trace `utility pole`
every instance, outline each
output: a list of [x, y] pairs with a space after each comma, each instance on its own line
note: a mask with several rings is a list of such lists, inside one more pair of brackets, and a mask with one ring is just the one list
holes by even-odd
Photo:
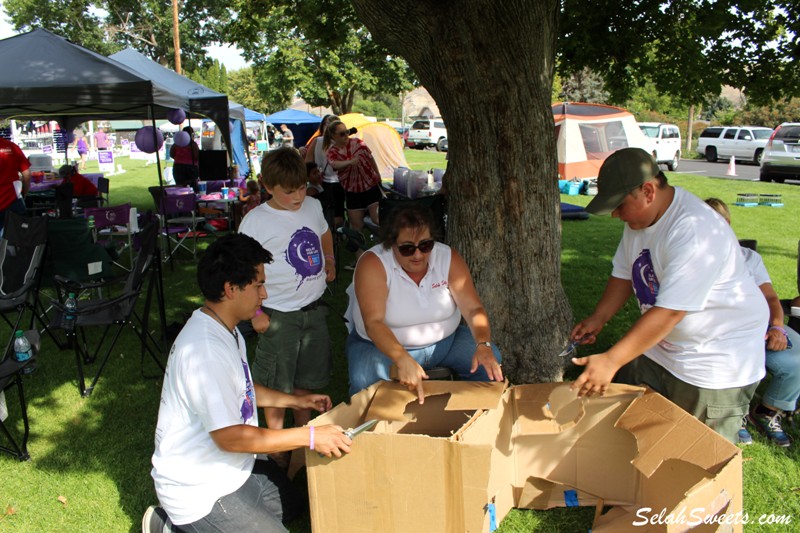
[[173, 14], [173, 36], [175, 59], [175, 70], [178, 74], [182, 74], [180, 51], [179, 21], [178, 18], [179, 11], [178, 4], [178, 0], [172, 0]]

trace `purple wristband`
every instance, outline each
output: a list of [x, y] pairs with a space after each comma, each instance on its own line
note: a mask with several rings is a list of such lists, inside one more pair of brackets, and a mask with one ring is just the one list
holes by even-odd
[[787, 336], [788, 338], [786, 330], [783, 327], [779, 326], [770, 326], [768, 329], [768, 331], [773, 330], [777, 330], [784, 334], [784, 336]]
[[314, 433], [315, 429], [314, 426], [309, 426], [310, 431], [310, 435], [309, 440], [310, 438], [310, 443], [309, 447], [311, 451], [315, 449], [315, 444]]

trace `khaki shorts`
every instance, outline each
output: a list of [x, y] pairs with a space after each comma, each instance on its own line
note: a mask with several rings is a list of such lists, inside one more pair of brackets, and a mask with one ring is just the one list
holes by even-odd
[[321, 305], [312, 310], [285, 312], [272, 310], [270, 325], [266, 332], [260, 334], [251, 370], [254, 381], [272, 389], [291, 394], [294, 389], [316, 390], [327, 386], [330, 380], [331, 368], [331, 353], [330, 338], [327, 326], [327, 306]]
[[684, 382], [647, 357], [642, 355], [624, 366], [617, 374], [615, 381], [635, 385], [646, 385], [694, 416], [734, 444], [738, 443], [738, 431], [741, 427], [743, 417], [748, 411], [750, 402], [760, 381], [745, 386], [722, 389], [707, 389]]

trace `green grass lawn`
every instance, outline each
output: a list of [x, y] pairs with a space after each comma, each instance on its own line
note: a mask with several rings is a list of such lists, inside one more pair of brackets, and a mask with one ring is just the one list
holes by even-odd
[[[19, 532], [46, 531], [138, 531], [143, 509], [156, 501], [149, 470], [161, 383], [159, 379], [142, 379], [137, 340], [131, 332], [124, 333], [92, 396], [85, 400], [78, 395], [73, 352], [57, 350], [45, 337], [37, 371], [24, 379], [31, 423], [30, 461], [21, 464], [3, 453], [0, 457], [0, 531]], [[671, 181], [703, 197], [715, 195], [732, 205], [738, 192], [782, 193], [785, 208], [732, 208], [733, 225], [739, 237], [756, 239], [779, 295], [789, 297], [796, 293], [795, 271], [800, 211], [800, 187], [732, 181], [677, 174], [671, 174]], [[577, 320], [588, 314], [601, 294], [623, 224], [608, 217], [593, 217], [587, 221], [564, 221], [563, 225], [562, 279]], [[745, 509], [751, 516], [770, 513], [789, 514], [800, 520], [798, 449], [777, 449], [755, 434], [756, 443], [744, 450]], [[586, 531], [591, 525], [593, 509], [559, 509], [545, 512], [513, 511], [501, 525], [500, 532], [560, 531], [567, 532]], [[172, 268], [164, 266], [168, 322], [179, 322], [202, 302], [196, 292], [194, 262], [186, 256]], [[346, 305], [344, 293], [352, 273], [343, 270], [328, 299], [334, 308], [328, 319], [334, 345], [335, 372], [328, 392], [337, 404], [347, 397], [347, 370], [343, 350], [345, 331], [340, 316]], [[157, 184], [156, 167], [121, 159], [128, 172], [111, 177], [111, 203], [130, 201], [142, 211], [153, 207], [146, 187]], [[631, 305], [604, 329], [595, 349], [603, 349], [618, 339], [639, 312]], [[410, 167], [417, 169], [446, 167], [443, 152], [405, 150]], [[9, 390], [10, 427], [20, 430], [22, 426]], [[310, 531], [307, 519], [291, 525], [292, 532]], [[585, 205], [589, 197], [562, 197], [562, 201]], [[783, 528], [748, 527], [746, 531], [787, 531]], [[145, 371], [152, 373], [156, 368], [145, 360]]]

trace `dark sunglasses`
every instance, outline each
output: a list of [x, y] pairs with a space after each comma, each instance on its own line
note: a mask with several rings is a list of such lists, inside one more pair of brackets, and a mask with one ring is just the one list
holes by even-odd
[[335, 136], [340, 137], [344, 137], [349, 135], [349, 131], [347, 130], [343, 130], [338, 132], [337, 133], [336, 131]]
[[434, 246], [435, 242], [433, 239], [428, 239], [420, 242], [416, 245], [410, 244], [403, 244], [397, 245], [397, 249], [402, 256], [407, 257], [414, 255], [417, 249], [424, 254], [431, 252]]

